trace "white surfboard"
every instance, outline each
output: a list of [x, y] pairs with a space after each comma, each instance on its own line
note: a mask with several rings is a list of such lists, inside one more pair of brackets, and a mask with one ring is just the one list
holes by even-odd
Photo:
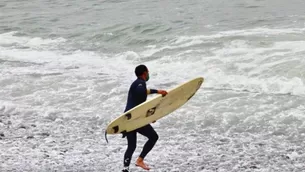
[[136, 129], [158, 120], [159, 119], [169, 114], [177, 109], [186, 103], [197, 91], [201, 86], [204, 80], [204, 77], [198, 77], [182, 84], [172, 89], [167, 91], [169, 93], [163, 97], [160, 94], [153, 98], [127, 111], [115, 119], [111, 122], [109, 124], [106, 129], [105, 134], [118, 134], [135, 130]]

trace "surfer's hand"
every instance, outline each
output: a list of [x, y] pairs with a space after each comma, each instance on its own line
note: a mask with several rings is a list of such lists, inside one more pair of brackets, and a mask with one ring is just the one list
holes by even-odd
[[167, 93], [165, 90], [158, 90], [158, 94], [162, 94], [163, 97], [168, 94]]

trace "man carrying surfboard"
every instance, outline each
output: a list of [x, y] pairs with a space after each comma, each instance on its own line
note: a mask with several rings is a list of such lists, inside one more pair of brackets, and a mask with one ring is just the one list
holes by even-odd
[[[158, 135], [150, 124], [144, 126], [133, 131], [128, 132], [123, 134], [123, 137], [126, 137], [128, 144], [127, 149], [124, 155], [124, 168], [121, 172], [129, 172], [129, 167], [132, 156], [136, 148], [137, 138], [137, 132], [148, 138], [148, 140], [145, 144], [141, 153], [136, 161], [136, 165], [146, 170], [150, 169], [144, 162], [144, 157], [148, 154], [155, 144], [158, 139]], [[137, 78], [131, 85], [129, 89], [126, 107], [124, 112], [125, 112], [146, 101], [148, 94], [162, 94], [163, 97], [168, 93], [164, 90], [148, 89], [147, 90], [146, 83], [149, 79], [149, 72], [148, 68], [144, 65], [138, 65], [135, 69], [135, 74]]]

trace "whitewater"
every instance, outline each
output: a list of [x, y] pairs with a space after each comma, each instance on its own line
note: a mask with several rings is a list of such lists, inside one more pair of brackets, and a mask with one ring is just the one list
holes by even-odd
[[[150, 70], [151, 79], [147, 83], [148, 87], [167, 90], [196, 77], [204, 77], [205, 81], [194, 97], [182, 107], [152, 125], [159, 135], [159, 139], [152, 151], [146, 157], [147, 164], [156, 172], [184, 172], [188, 171], [201, 172], [296, 172], [305, 171], [305, 114], [305, 76], [305, 23], [304, 2], [300, 0], [286, 1], [282, 0], [220, 1], [185, 1], [141, 1], [137, 0], [127, 1], [89, 1], [37, 0], [27, 1], [5, 0], [0, 3], [0, 171], [9, 172], [86, 171], [90, 172], [101, 171], [109, 172], [120, 171], [123, 165], [123, 156], [127, 146], [127, 141], [119, 135], [108, 135], [108, 145], [104, 137], [105, 128], [110, 121], [122, 114], [126, 104], [129, 86], [135, 78], [134, 67], [144, 63]], [[131, 162], [131, 171], [144, 171], [134, 166], [134, 162], [146, 141], [145, 137], [138, 135], [138, 145]]]

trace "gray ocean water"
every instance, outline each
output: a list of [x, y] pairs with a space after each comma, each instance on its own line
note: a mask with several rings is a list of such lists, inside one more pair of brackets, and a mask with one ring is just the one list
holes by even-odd
[[[194, 0], [165, 1], [113, 0], [104, 1], [92, 0], [77, 0], [73, 1], [55, 0], [1, 0], [0, 8], [0, 171], [35, 171], [39, 172], [60, 171], [103, 171], [112, 172], [121, 170], [127, 141], [119, 135], [108, 135], [109, 145], [104, 138], [104, 130], [107, 124], [124, 111], [129, 86], [134, 79], [134, 67], [140, 63], [149, 66], [151, 77], [147, 87], [167, 90], [198, 76], [205, 77], [205, 82], [195, 96], [180, 109], [152, 124], [160, 137], [156, 145], [146, 158], [147, 164], [151, 167], [151, 171], [166, 172], [215, 172], [242, 172], [246, 171], [267, 172], [296, 172], [305, 171], [305, 142], [305, 87], [304, 83], [305, 63], [305, 1], [301, 0], [235, 0], [231, 1], [209, 0], [204, 1]], [[132, 164], [139, 154], [146, 140], [143, 136], [138, 135], [138, 147], [134, 154], [131, 167], [132, 171], [143, 171]]]

